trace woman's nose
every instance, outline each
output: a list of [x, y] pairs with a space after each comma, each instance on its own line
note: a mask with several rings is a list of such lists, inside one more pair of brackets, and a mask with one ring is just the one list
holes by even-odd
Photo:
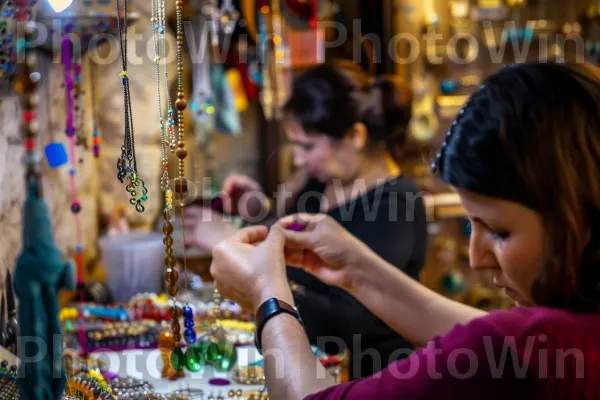
[[481, 228], [473, 226], [470, 237], [469, 250], [469, 260], [471, 268], [480, 270], [497, 268], [498, 265], [496, 259], [493, 249], [493, 242], [491, 238], [483, 232]]

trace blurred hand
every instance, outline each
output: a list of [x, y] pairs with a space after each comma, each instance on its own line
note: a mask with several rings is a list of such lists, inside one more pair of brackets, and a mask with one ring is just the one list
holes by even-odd
[[272, 297], [276, 297], [293, 305], [292, 293], [289, 286], [285, 267], [284, 250], [285, 237], [282, 228], [276, 226], [269, 231], [267, 227], [261, 226], [255, 226], [239, 230], [229, 238], [221, 242], [215, 247], [210, 271], [215, 281], [215, 286], [223, 296], [234, 301], [251, 313], [255, 313], [261, 303]]
[[269, 207], [269, 203], [268, 199], [259, 183], [247, 176], [239, 174], [234, 174], [227, 177], [224, 182], [221, 190], [223, 194], [223, 208], [224, 212], [233, 215], [238, 215], [247, 221], [258, 218], [265, 207]]
[[205, 251], [211, 252], [216, 245], [223, 240], [235, 234], [237, 228], [222, 214], [205, 207], [194, 206], [185, 208], [185, 215], [183, 227], [185, 235], [185, 246], [199, 248]]
[[[301, 268], [314, 275], [326, 284], [340, 287], [346, 290], [351, 291], [356, 270], [363, 267], [374, 254], [370, 248], [351, 234], [332, 218], [324, 214], [299, 214], [286, 217], [277, 222], [283, 229], [286, 237], [285, 254], [287, 264], [293, 266]], [[299, 224], [304, 226], [304, 231], [287, 230], [292, 224]]]

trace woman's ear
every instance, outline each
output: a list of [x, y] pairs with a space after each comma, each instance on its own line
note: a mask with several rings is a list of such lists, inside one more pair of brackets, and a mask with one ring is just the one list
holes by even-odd
[[363, 150], [367, 145], [368, 137], [368, 133], [365, 125], [360, 122], [356, 122], [350, 129], [346, 137], [346, 138], [354, 148], [358, 151]]

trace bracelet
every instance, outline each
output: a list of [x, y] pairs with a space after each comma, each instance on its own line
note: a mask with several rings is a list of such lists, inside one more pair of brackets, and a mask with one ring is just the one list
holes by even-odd
[[272, 297], [261, 304], [256, 313], [256, 325], [255, 344], [258, 351], [262, 356], [262, 342], [261, 337], [265, 324], [272, 318], [282, 313], [285, 313], [294, 316], [303, 326], [303, 323], [297, 309], [289, 304], [281, 300]]

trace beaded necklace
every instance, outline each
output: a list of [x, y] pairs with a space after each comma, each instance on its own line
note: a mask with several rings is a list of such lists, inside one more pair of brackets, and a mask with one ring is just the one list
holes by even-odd
[[64, 69], [67, 110], [66, 123], [66, 132], [69, 143], [69, 149], [70, 169], [69, 174], [70, 188], [72, 199], [71, 206], [71, 210], [74, 216], [76, 238], [75, 253], [75, 260], [77, 272], [77, 283], [79, 295], [79, 335], [82, 352], [85, 353], [85, 338], [83, 328], [83, 320], [84, 282], [82, 237], [81, 222], [80, 224], [79, 214], [81, 210], [81, 205], [79, 201], [76, 183], [76, 165], [74, 115], [74, 98], [73, 94], [75, 81], [73, 74], [73, 47], [69, 36], [72, 27], [70, 24], [66, 26], [62, 42], [63, 57], [62, 61]]
[[121, 156], [117, 161], [117, 177], [122, 184], [127, 176], [129, 183], [126, 187], [127, 192], [131, 195], [130, 202], [140, 214], [145, 211], [144, 203], [148, 200], [147, 195], [148, 191], [143, 181], [140, 177], [137, 168], [132, 107], [128, 72], [127, 67], [127, 0], [124, 0], [124, 8], [122, 13], [120, 7], [119, 0], [117, 0], [117, 22], [119, 30], [119, 40], [122, 62], [122, 70], [121, 75], [124, 92], [124, 118], [125, 116], [124, 142], [121, 148], [122, 151]]

